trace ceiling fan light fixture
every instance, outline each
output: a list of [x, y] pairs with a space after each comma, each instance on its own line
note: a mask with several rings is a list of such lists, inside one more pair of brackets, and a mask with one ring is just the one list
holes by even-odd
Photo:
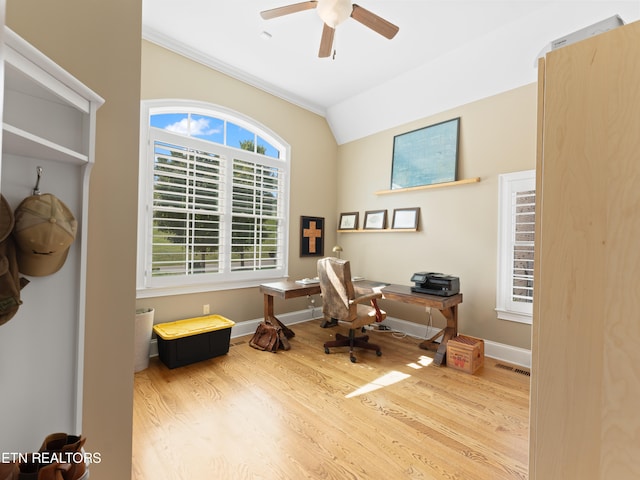
[[353, 8], [350, 0], [318, 0], [316, 9], [319, 16], [329, 27], [334, 28], [349, 18], [353, 10]]

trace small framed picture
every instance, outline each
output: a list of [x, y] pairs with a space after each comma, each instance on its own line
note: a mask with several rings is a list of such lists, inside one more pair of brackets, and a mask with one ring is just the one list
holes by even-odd
[[375, 211], [366, 211], [364, 221], [364, 229], [382, 229], [386, 228], [387, 210], [377, 210]]
[[393, 229], [408, 229], [417, 230], [418, 226], [420, 208], [418, 207], [414, 208], [406, 208], [394, 209], [393, 213], [392, 226]]
[[339, 230], [355, 230], [358, 228], [359, 216], [359, 212], [347, 212], [345, 213], [341, 213], [340, 217], [339, 226]]

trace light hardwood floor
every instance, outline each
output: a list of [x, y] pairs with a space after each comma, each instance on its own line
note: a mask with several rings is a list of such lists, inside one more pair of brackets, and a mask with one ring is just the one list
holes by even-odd
[[152, 358], [148, 369], [135, 374], [133, 460], [133, 480], [342, 479], [433, 479], [486, 480], [527, 479], [529, 377], [517, 368], [485, 357], [485, 366], [473, 376], [450, 368], [429, 365], [434, 353], [417, 348], [421, 340], [409, 337], [399, 338], [388, 332], [371, 332], [371, 341], [380, 344], [384, 355], [377, 357], [373, 351], [356, 351], [358, 363], [352, 364], [345, 349], [337, 349], [327, 356], [321, 344], [343, 328], [321, 329], [317, 320], [291, 326], [297, 335], [291, 340], [292, 349], [272, 354], [248, 347], [249, 336], [232, 339], [228, 355], [169, 371], [157, 358]]

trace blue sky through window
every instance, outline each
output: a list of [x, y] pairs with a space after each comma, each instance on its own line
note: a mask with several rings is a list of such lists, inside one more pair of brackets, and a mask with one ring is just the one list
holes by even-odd
[[280, 158], [279, 151], [265, 140], [252, 132], [244, 128], [230, 122], [226, 122], [226, 144], [224, 140], [225, 132], [225, 121], [221, 119], [209, 116], [184, 113], [165, 113], [151, 115], [150, 120], [150, 126], [163, 129], [179, 134], [202, 139], [214, 143], [221, 144], [236, 148], [240, 148], [241, 142], [248, 140], [265, 149], [265, 155], [274, 158]]

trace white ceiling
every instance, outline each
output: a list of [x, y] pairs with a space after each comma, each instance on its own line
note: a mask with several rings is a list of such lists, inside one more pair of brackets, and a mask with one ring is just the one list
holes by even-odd
[[399, 26], [399, 33], [390, 41], [350, 18], [337, 27], [334, 41], [335, 59], [317, 57], [323, 23], [313, 9], [269, 20], [262, 20], [259, 11], [302, 1], [298, 0], [143, 0], [143, 37], [326, 117], [339, 144], [535, 81], [534, 59], [550, 41], [616, 14], [627, 23], [640, 19], [640, 1], [580, 1], [504, 0], [500, 1], [426, 0], [355, 0], [359, 5]]

